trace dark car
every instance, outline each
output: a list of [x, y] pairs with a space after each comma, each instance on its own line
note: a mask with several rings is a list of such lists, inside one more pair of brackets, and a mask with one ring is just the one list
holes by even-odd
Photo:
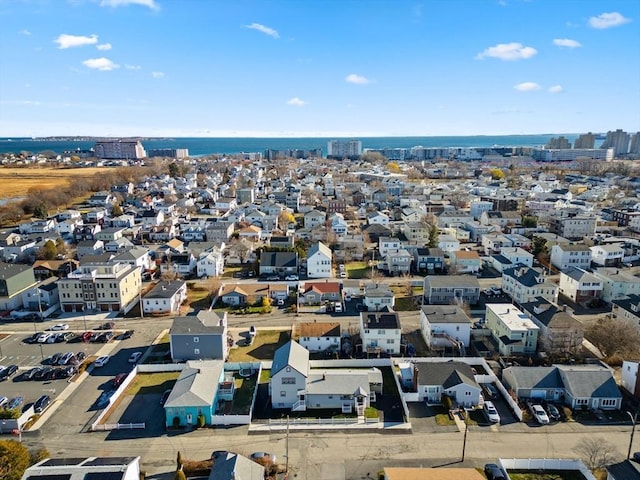
[[38, 338], [41, 334], [41, 332], [36, 332], [24, 340], [24, 342], [28, 344], [32, 344], [37, 343], [37, 340]]
[[68, 378], [72, 376], [76, 373], [78, 369], [75, 365], [67, 365], [66, 367], [61, 369], [63, 373], [62, 372], [63, 377], [61, 378]]
[[62, 334], [62, 336], [63, 340], [67, 342], [73, 341], [75, 338], [75, 334], [72, 332], [66, 332]]
[[38, 398], [34, 404], [34, 409], [36, 413], [40, 413], [42, 412], [47, 408], [51, 401], [50, 397], [47, 395], [42, 395], [42, 396]]
[[550, 419], [554, 421], [558, 421], [561, 419], [561, 415], [559, 410], [555, 405], [551, 404], [547, 404], [546, 407], [547, 412]]
[[44, 369], [40, 367], [36, 367], [29, 370], [27, 371], [22, 374], [21, 379], [27, 381], [36, 379], [34, 378], [40, 371]]
[[118, 388], [126, 378], [128, 374], [124, 373], [120, 373], [122, 374], [119, 374], [113, 379], [112, 384], [113, 388]]
[[114, 328], [115, 327], [115, 323], [113, 322], [105, 322], [97, 329], [102, 330], [110, 330]]
[[79, 365], [86, 359], [86, 355], [84, 352], [80, 351], [81, 352], [77, 352], [74, 356], [69, 362], [72, 365]]
[[107, 343], [112, 339], [114, 335], [111, 331], [107, 331], [98, 335], [93, 342], [98, 343]]
[[6, 380], [7, 379], [17, 372], [18, 368], [18, 366], [13, 364], [8, 366], [0, 372], [0, 381]]
[[505, 476], [503, 472], [497, 464], [489, 463], [484, 465], [484, 472], [488, 480], [506, 480]]
[[103, 408], [109, 405], [110, 399], [114, 393], [113, 389], [108, 391], [104, 391], [100, 396], [95, 405], [99, 408]]
[[22, 396], [19, 396], [12, 398], [9, 402], [6, 407], [8, 409], [12, 409], [20, 407], [23, 404], [24, 400]]
[[127, 330], [121, 335], [121, 339], [128, 339], [132, 337], [134, 333], [134, 330]]
[[632, 460], [638, 463], [640, 463], [640, 452], [634, 452], [632, 456]]

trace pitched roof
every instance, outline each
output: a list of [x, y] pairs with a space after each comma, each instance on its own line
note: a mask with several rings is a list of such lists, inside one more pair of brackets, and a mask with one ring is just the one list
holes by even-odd
[[262, 266], [281, 267], [279, 268], [290, 267], [292, 268], [297, 266], [297, 254], [294, 252], [262, 252], [260, 256], [260, 265]]
[[211, 311], [201, 310], [196, 316], [175, 317], [172, 324], [170, 332], [172, 334], [207, 334], [220, 335], [224, 333], [225, 329], [224, 322], [215, 312]]
[[508, 374], [509, 381], [516, 384], [510, 384], [510, 387], [517, 391], [520, 389], [544, 389], [563, 388], [564, 386], [558, 371], [554, 366], [546, 367], [527, 367], [515, 366], [504, 369], [503, 375]]
[[271, 377], [272, 377], [287, 366], [289, 366], [297, 371], [306, 377], [309, 375], [309, 351], [293, 340], [290, 340], [289, 342], [277, 349], [274, 355], [271, 371]]
[[145, 295], [144, 294], [144, 299], [165, 299], [173, 297], [179, 290], [185, 286], [186, 282], [177, 280], [175, 281], [162, 281], [158, 282], [152, 290]]
[[305, 282], [304, 293], [307, 293], [312, 290], [322, 294], [335, 293], [340, 293], [340, 283], [332, 281], [326, 281], [324, 282]]
[[192, 407], [196, 406], [207, 407], [211, 407], [217, 392], [219, 380], [224, 368], [224, 362], [220, 360], [187, 361], [187, 367], [180, 374], [165, 404], [165, 407]]
[[440, 385], [447, 389], [463, 383], [469, 385], [479, 388], [474, 378], [473, 372], [468, 364], [462, 362], [452, 361], [445, 362], [416, 362], [415, 366], [418, 373], [418, 381], [420, 385]]
[[384, 467], [385, 480], [483, 480], [485, 477], [473, 468], [434, 468], [412, 467]]
[[612, 373], [608, 368], [595, 365], [576, 365], [572, 366], [564, 365], [558, 365], [557, 367], [566, 389], [570, 392], [573, 397], [608, 398], [621, 398], [622, 394], [618, 388]]
[[299, 324], [298, 331], [300, 337], [341, 337], [340, 322], [304, 322]]
[[309, 258], [313, 255], [317, 253], [320, 253], [329, 258], [332, 258], [332, 252], [330, 248], [326, 245], [321, 242], [317, 242], [317, 243], [311, 246], [308, 251], [307, 257]]
[[215, 458], [210, 474], [209, 480], [263, 480], [265, 474], [263, 466], [241, 455], [229, 452], [226, 455]]

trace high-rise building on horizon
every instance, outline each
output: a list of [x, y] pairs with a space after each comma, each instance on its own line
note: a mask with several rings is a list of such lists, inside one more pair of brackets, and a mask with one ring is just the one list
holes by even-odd
[[188, 149], [184, 148], [176, 148], [178, 149], [170, 148], [160, 148], [158, 149], [151, 149], [147, 152], [149, 157], [163, 157], [180, 159], [189, 157], [189, 153]]
[[587, 134], [582, 134], [575, 140], [574, 145], [574, 149], [591, 149], [595, 148], [595, 142], [596, 136], [592, 132], [588, 132]]
[[333, 157], [351, 157], [360, 156], [362, 153], [362, 142], [358, 140], [329, 140], [328, 143], [327, 155]]
[[631, 136], [631, 141], [629, 151], [629, 153], [634, 154], [640, 155], [640, 132], [637, 132]]
[[605, 141], [600, 148], [613, 148], [615, 157], [629, 153], [629, 148], [630, 138], [629, 134], [620, 129], [615, 130], [617, 131], [608, 131], [606, 137]]
[[551, 149], [571, 149], [571, 143], [563, 136], [559, 136], [558, 138], [552, 137], [548, 142], [544, 148]]
[[123, 159], [127, 160], [134, 159], [141, 159], [146, 157], [147, 155], [143, 146], [139, 140], [133, 139], [108, 139], [110, 140], [97, 141], [94, 147], [96, 157], [103, 159]]

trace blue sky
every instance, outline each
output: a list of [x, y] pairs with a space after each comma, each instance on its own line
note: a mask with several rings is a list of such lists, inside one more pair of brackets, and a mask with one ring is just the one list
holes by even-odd
[[640, 0], [418, 0], [0, 0], [0, 137], [61, 135], [220, 136], [302, 136], [469, 135], [600, 132], [620, 128], [634, 132], [640, 130]]

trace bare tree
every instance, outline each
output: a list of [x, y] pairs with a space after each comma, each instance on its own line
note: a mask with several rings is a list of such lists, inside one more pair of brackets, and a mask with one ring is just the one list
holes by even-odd
[[615, 446], [604, 438], [600, 437], [584, 437], [576, 446], [574, 450], [582, 459], [587, 467], [592, 471], [598, 469], [603, 468], [619, 459], [620, 455]]
[[632, 355], [640, 353], [640, 332], [636, 326], [630, 321], [622, 319], [610, 318], [601, 318], [588, 326], [585, 332], [585, 337], [599, 349], [603, 355], [610, 357], [615, 354], [626, 355]]

